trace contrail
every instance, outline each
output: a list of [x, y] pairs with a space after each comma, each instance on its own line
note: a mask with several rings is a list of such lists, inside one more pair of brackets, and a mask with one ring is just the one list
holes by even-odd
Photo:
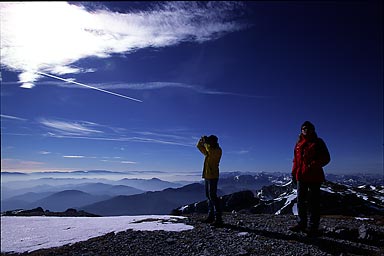
[[141, 100], [137, 99], [123, 95], [105, 90], [96, 87], [90, 86], [85, 84], [70, 80], [71, 79], [66, 79], [52, 75], [45, 73], [37, 71], [36, 72], [36, 73], [49, 77], [67, 82], [75, 84], [86, 87], [92, 89], [93, 89], [106, 93], [124, 98], [135, 101], [140, 102], [144, 102]]

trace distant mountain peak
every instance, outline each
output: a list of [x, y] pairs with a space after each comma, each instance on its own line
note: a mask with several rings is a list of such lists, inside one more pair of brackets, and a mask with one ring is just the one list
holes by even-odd
[[5, 172], [1, 171], [1, 175], [17, 176], [28, 176], [28, 175], [27, 173], [17, 172]]
[[[379, 189], [373, 186], [359, 188], [355, 188], [327, 181], [321, 186], [321, 207], [322, 215], [333, 215], [356, 216], [360, 217], [378, 215], [384, 215], [384, 193]], [[283, 185], [275, 184], [264, 186], [259, 190], [257, 190], [254, 197], [252, 191], [248, 190], [225, 195], [221, 197], [224, 212], [238, 211], [259, 214], [274, 214], [278, 215], [285, 214], [297, 214], [297, 191], [292, 182], [289, 182]], [[208, 209], [206, 200], [175, 208], [173, 214], [206, 213]]]
[[66, 190], [55, 193], [54, 196], [57, 195], [57, 196], [60, 195], [89, 195], [89, 193], [85, 193], [85, 192], [78, 190], [74, 190], [74, 189], [72, 190]]

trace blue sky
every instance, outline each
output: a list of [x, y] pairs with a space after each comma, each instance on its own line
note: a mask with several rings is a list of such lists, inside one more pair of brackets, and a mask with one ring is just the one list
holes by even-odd
[[383, 62], [382, 5], [378, 1], [306, 2], [251, 2], [83, 2], [72, 4], [66, 2], [42, 3], [1, 3], [1, 171], [69, 171], [76, 170], [159, 171], [181, 174], [201, 170], [203, 158], [195, 146], [201, 135], [216, 134], [223, 151], [221, 171], [291, 171], [293, 148], [303, 122], [308, 119], [315, 124], [318, 134], [327, 143], [332, 159], [325, 171], [335, 173], [383, 173]]

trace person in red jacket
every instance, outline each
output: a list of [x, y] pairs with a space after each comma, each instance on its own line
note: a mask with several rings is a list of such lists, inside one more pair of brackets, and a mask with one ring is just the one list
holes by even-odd
[[221, 204], [220, 200], [217, 195], [217, 189], [219, 177], [219, 165], [222, 154], [222, 150], [218, 143], [218, 138], [214, 135], [208, 136], [202, 136], [197, 144], [197, 147], [201, 153], [205, 156], [202, 177], [205, 181], [205, 188], [206, 196], [208, 200], [208, 206], [209, 210], [207, 219], [203, 222], [210, 223], [215, 226], [219, 227], [223, 225], [222, 217]]
[[[289, 229], [296, 232], [302, 231], [311, 236], [318, 234], [318, 231], [320, 219], [320, 191], [321, 183], [325, 181], [323, 167], [330, 162], [330, 155], [327, 147], [324, 141], [318, 137], [315, 131], [315, 127], [310, 121], [305, 121], [301, 127], [301, 133], [294, 149], [294, 156], [292, 172], [292, 179], [297, 185], [298, 224]], [[309, 223], [307, 214], [309, 211]]]

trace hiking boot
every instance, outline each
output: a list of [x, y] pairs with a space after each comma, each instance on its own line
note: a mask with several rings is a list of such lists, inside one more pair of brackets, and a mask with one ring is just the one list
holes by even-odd
[[304, 225], [298, 224], [296, 225], [292, 226], [288, 229], [291, 231], [296, 232], [303, 232], [307, 229], [306, 228]]

